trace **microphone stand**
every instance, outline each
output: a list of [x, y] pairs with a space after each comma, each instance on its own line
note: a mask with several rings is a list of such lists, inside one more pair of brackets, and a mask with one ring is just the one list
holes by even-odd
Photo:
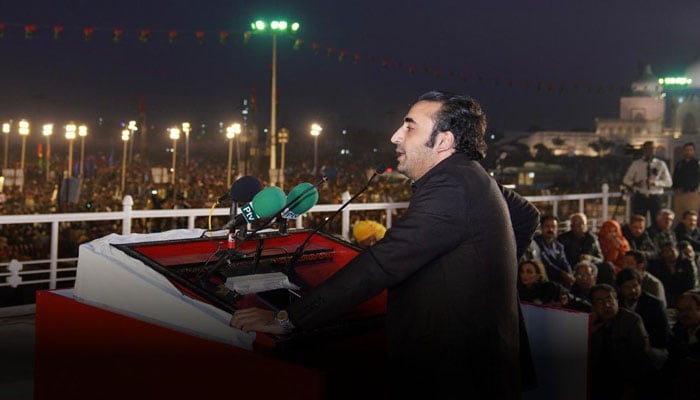
[[316, 234], [321, 229], [331, 220], [333, 219], [344, 209], [361, 194], [367, 189], [375, 177], [384, 172], [385, 168], [379, 167], [372, 175], [366, 184], [353, 196], [329, 217], [324, 220], [320, 225], [307, 236], [305, 240], [296, 250], [293, 256], [289, 260], [285, 268], [287, 274], [293, 273], [293, 267], [302, 255], [304, 250], [312, 236]]

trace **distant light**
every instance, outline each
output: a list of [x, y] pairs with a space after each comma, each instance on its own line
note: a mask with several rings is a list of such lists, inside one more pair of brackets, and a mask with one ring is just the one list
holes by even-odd
[[53, 132], [53, 124], [45, 124], [44, 126], [43, 124], [42, 134], [45, 136], [51, 136]]
[[286, 30], [288, 26], [288, 23], [285, 21], [280, 21], [279, 24], [279, 29], [282, 30]]
[[535, 178], [535, 172], [529, 172], [528, 175], [529, 178]]
[[691, 78], [681, 77], [667, 77], [663, 78], [659, 78], [658, 83], [662, 85], [673, 85], [686, 86], [692, 84], [692, 80]]
[[293, 24], [292, 22], [291, 29], [294, 33], [295, 32], [300, 28], [300, 24], [298, 22], [294, 22]]
[[277, 21], [272, 21], [270, 25], [271, 29], [276, 30], [280, 29], [280, 23]]
[[265, 30], [266, 26], [265, 22], [261, 20], [258, 20], [254, 22], [253, 29], [261, 30]]
[[491, 134], [490, 137], [493, 141], [494, 140], [496, 136], [494, 135], [496, 134]]

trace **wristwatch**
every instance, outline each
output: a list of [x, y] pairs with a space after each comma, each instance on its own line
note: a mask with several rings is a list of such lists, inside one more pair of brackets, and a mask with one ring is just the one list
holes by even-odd
[[285, 310], [280, 310], [273, 315], [275, 319], [280, 325], [283, 329], [285, 333], [289, 333], [293, 331], [294, 327], [294, 326], [290, 319], [289, 320], [288, 312]]

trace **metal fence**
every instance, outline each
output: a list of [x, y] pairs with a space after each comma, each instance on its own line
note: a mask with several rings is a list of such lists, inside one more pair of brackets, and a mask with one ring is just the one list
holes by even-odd
[[[15, 224], [50, 224], [49, 259], [29, 259], [21, 260], [13, 259], [8, 262], [0, 262], [0, 291], [7, 291], [24, 286], [27, 291], [42, 289], [56, 289], [59, 285], [69, 288], [74, 280], [77, 267], [77, 257], [59, 257], [60, 227], [64, 224], [94, 221], [115, 221], [121, 224], [121, 232], [112, 232], [127, 235], [132, 233], [132, 221], [137, 219], [180, 218], [187, 218], [187, 228], [193, 229], [197, 218], [212, 216], [229, 216], [230, 208], [200, 209], [133, 210], [133, 199], [128, 195], [123, 198], [123, 211], [108, 212], [18, 215], [0, 216], [0, 226]], [[613, 216], [626, 219], [629, 217], [629, 200], [624, 201], [621, 192], [610, 193], [607, 185], [603, 185], [601, 192], [574, 194], [538, 196], [525, 196], [544, 213], [556, 215], [565, 218], [570, 214], [576, 212], [583, 212], [588, 215], [591, 229], [595, 230], [598, 221], [604, 221], [610, 218], [611, 199], [617, 199]], [[351, 213], [371, 211], [379, 211], [385, 213], [385, 223], [388, 229], [392, 224], [392, 217], [396, 211], [408, 207], [408, 201], [398, 203], [369, 203], [351, 204], [344, 209], [341, 214], [341, 232], [327, 232], [349, 240], [351, 225]], [[309, 210], [310, 215], [317, 213], [332, 213], [338, 210], [340, 206], [336, 204], [324, 204], [315, 206]], [[296, 220], [296, 228], [305, 228], [305, 215]], [[9, 302], [0, 297], [0, 307], [18, 304], [3, 304]], [[351, 196], [346, 192], [342, 198], [345, 203]], [[563, 229], [568, 229], [568, 224], [564, 223]]]

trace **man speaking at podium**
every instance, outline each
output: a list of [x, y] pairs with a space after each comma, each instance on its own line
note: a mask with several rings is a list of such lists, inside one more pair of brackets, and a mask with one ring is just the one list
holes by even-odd
[[403, 123], [390, 139], [396, 146], [398, 170], [412, 180], [414, 193], [406, 214], [386, 232], [384, 238], [363, 252], [327, 280], [279, 313], [258, 309], [242, 309], [234, 313], [230, 325], [243, 330], [282, 334], [318, 327], [333, 320], [360, 303], [388, 289], [386, 329], [389, 369], [386, 374], [388, 389], [412, 397], [514, 399], [520, 396], [518, 303], [516, 289], [516, 242], [507, 204], [500, 188], [478, 162], [485, 156], [486, 119], [479, 104], [469, 97], [444, 92], [432, 91], [422, 95], [406, 114]]

